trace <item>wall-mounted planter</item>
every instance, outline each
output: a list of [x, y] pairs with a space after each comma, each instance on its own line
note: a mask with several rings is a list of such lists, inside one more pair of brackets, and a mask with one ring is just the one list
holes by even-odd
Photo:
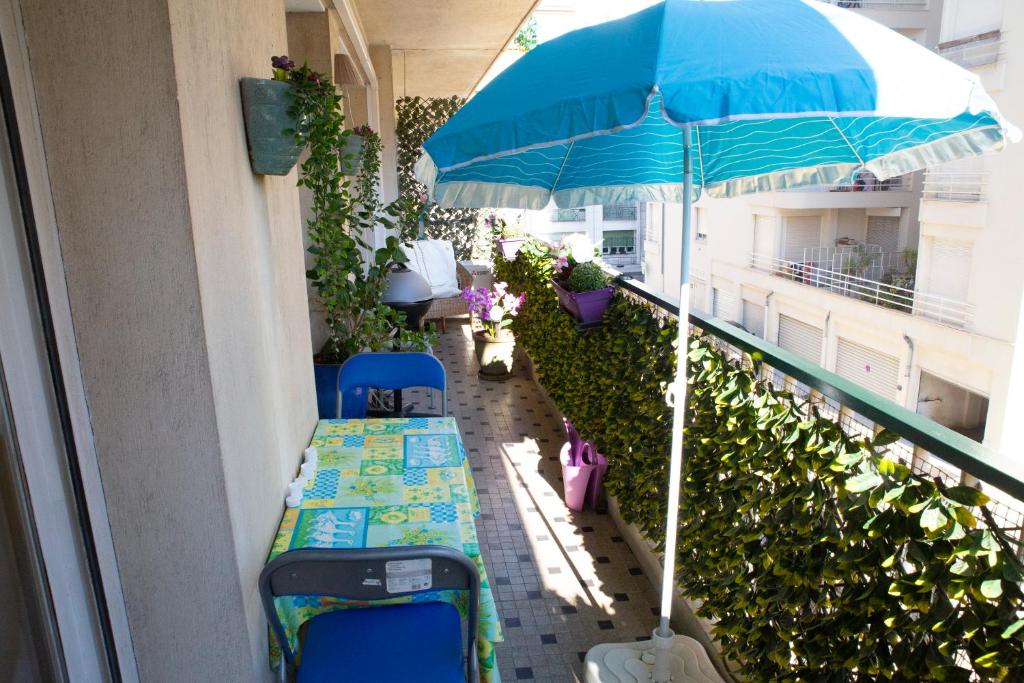
[[514, 260], [522, 247], [526, 242], [526, 238], [505, 238], [497, 240], [498, 249], [502, 256], [507, 260]]
[[293, 136], [283, 133], [287, 129], [294, 130], [297, 126], [296, 118], [288, 112], [293, 104], [292, 85], [286, 82], [269, 79], [244, 78], [240, 81], [243, 110], [250, 161], [254, 172], [266, 175], [287, 175], [296, 164], [303, 150], [303, 146], [297, 145]]
[[364, 137], [351, 132], [347, 137], [345, 145], [341, 155], [342, 159], [341, 163], [343, 175], [353, 176], [358, 175], [364, 143]]
[[615, 290], [614, 286], [608, 286], [601, 289], [588, 292], [574, 292], [564, 288], [557, 280], [551, 280], [559, 300], [561, 307], [571, 314], [581, 324], [585, 325], [600, 322], [613, 297]]

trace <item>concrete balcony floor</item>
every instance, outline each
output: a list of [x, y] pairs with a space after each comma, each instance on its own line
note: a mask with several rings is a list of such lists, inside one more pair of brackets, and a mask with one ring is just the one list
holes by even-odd
[[582, 657], [591, 646], [604, 642], [626, 642], [648, 637], [657, 620], [657, 594], [609, 515], [592, 512], [574, 513], [565, 507], [561, 495], [559, 452], [565, 440], [561, 419], [520, 366], [511, 380], [501, 383], [478, 380], [468, 319], [451, 319], [436, 352], [448, 371], [449, 412], [456, 417], [472, 465], [482, 508], [477, 524], [482, 552], [504, 629], [505, 641], [495, 647], [503, 681], [530, 680], [561, 683], [582, 679]]

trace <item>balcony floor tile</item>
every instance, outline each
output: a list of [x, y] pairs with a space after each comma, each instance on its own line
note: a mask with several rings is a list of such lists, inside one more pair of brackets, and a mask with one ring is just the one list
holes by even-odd
[[[637, 561], [608, 514], [569, 511], [562, 501], [558, 455], [565, 437], [560, 418], [521, 368], [504, 384], [478, 380], [468, 319], [449, 319], [448, 333], [442, 334], [437, 354], [448, 372], [450, 414], [456, 416], [480, 493], [482, 514], [477, 523], [483, 555], [503, 623], [520, 624], [506, 629], [506, 642], [496, 645], [496, 656], [504, 680], [582, 681], [582, 664], [578, 654], [601, 642], [628, 642], [648, 635], [656, 623], [657, 593], [645, 576], [636, 574]], [[429, 409], [425, 398], [411, 391], [409, 398], [424, 413]]]

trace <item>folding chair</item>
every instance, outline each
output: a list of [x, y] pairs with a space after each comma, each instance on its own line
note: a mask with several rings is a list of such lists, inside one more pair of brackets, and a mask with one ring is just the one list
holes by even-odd
[[[259, 589], [265, 613], [282, 651], [288, 675], [297, 670], [297, 683], [320, 683], [330, 681], [373, 681], [377, 683], [406, 683], [410, 681], [430, 681], [434, 683], [478, 682], [476, 647], [480, 578], [474, 562], [462, 552], [445, 546], [429, 545], [364, 549], [297, 549], [283, 553], [267, 564], [260, 576]], [[374, 607], [357, 607], [323, 613], [309, 620], [300, 653], [292, 652], [275, 604], [276, 596], [328, 596], [368, 601], [437, 590], [464, 590], [469, 592], [466, 646], [464, 655], [460, 613], [453, 605], [441, 602], [415, 603]]]

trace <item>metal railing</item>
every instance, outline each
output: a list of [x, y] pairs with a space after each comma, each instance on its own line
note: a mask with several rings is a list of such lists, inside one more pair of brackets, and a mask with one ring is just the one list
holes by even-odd
[[784, 190], [788, 192], [880, 192], [889, 191], [893, 192], [910, 191], [910, 181], [901, 175], [884, 181], [873, 178], [867, 178], [852, 182], [838, 183], [826, 185], [811, 185]]
[[937, 48], [937, 52], [943, 57], [959, 65], [969, 69], [994, 64], [1000, 61], [1004, 55], [1004, 45], [1003, 36], [1000, 31], [993, 31], [964, 39], [941, 44]]
[[[707, 335], [736, 361], [754, 369], [756, 356], [760, 375], [780, 389], [788, 390], [805, 403], [809, 415], [814, 408], [820, 415], [838, 422], [851, 436], [871, 436], [884, 428], [902, 436], [900, 440], [888, 446], [888, 455], [927, 477], [942, 479], [948, 486], [963, 483], [981, 486], [994, 501], [987, 506], [993, 518], [1017, 546], [1020, 555], [1024, 522], [1024, 468], [962, 434], [933, 421], [738, 327], [698, 311], [691, 311], [689, 315], [691, 330]], [[662, 296], [642, 283], [621, 274], [615, 281], [625, 295], [650, 304], [670, 318], [678, 318], [678, 301]]]
[[897, 10], [919, 11], [928, 10], [930, 6], [929, 0], [820, 0], [828, 4], [850, 9]]
[[925, 176], [923, 187], [923, 199], [927, 200], [969, 202], [975, 203], [985, 201], [988, 177], [988, 173], [984, 171], [928, 171]]
[[967, 329], [973, 321], [974, 306], [966, 302], [949, 299], [941, 296], [916, 291], [912, 289], [822, 267], [812, 262], [796, 262], [761, 254], [753, 253], [751, 257], [751, 267], [770, 274], [861, 301], [903, 312], [908, 314], [922, 316], [948, 326]]
[[611, 205], [602, 205], [602, 217], [604, 221], [633, 221], [637, 220], [638, 214], [638, 207], [634, 204], [615, 204]]
[[552, 211], [551, 218], [552, 222], [586, 222], [586, 208], [572, 208], [570, 209], [556, 209]]

